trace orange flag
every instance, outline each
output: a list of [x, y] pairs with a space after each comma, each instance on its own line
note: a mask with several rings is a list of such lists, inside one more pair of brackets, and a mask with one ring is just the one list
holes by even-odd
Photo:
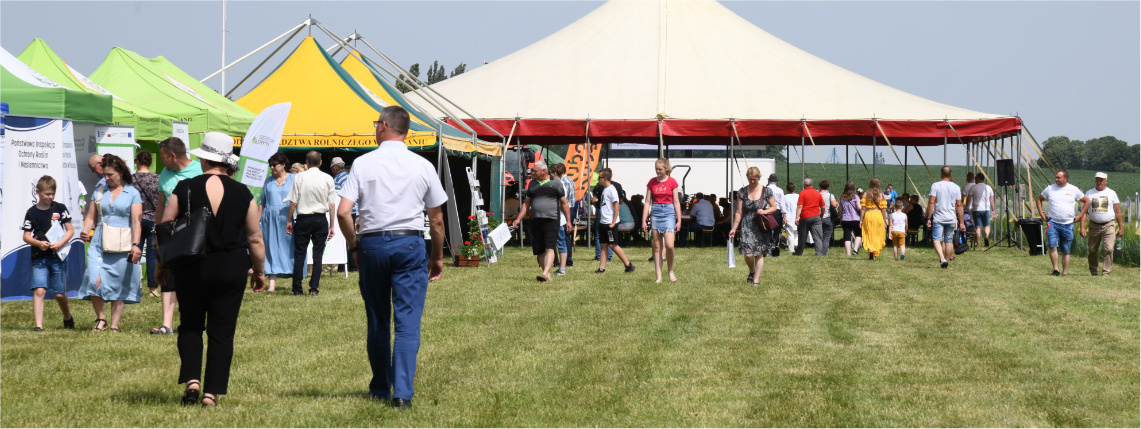
[[590, 181], [592, 177], [590, 173], [594, 171], [598, 164], [602, 145], [598, 144], [591, 145], [590, 152], [587, 152], [587, 146], [584, 142], [570, 146], [564, 160], [564, 163], [567, 169], [567, 175], [577, 184], [576, 189], [576, 195], [580, 200], [589, 188]]

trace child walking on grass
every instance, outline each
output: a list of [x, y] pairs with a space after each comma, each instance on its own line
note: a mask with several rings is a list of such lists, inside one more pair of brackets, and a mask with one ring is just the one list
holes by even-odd
[[[604, 170], [599, 173], [598, 184], [603, 187], [599, 209], [599, 239], [602, 246], [609, 246], [625, 267], [625, 272], [630, 273], [634, 271], [635, 267], [627, 258], [623, 250], [618, 243], [616, 227], [618, 221], [619, 205], [619, 196], [617, 190], [611, 183], [612, 171]], [[608, 258], [600, 258], [599, 268], [595, 273], [605, 273]]]
[[907, 203], [903, 200], [896, 200], [894, 210], [891, 216], [890, 223], [891, 239], [893, 243], [893, 253], [896, 259], [901, 260], [905, 260], [907, 225], [907, 217], [904, 209]]
[[31, 246], [32, 252], [31, 264], [32, 268], [32, 281], [30, 287], [33, 292], [33, 302], [34, 332], [43, 331], [44, 300], [47, 291], [52, 293], [62, 312], [64, 328], [74, 329], [75, 325], [69, 309], [68, 299], [65, 293], [64, 276], [64, 263], [58, 252], [68, 245], [74, 234], [71, 217], [66, 207], [54, 201], [57, 184], [51, 176], [45, 175], [40, 178], [36, 186], [38, 202], [28, 209], [22, 226], [24, 242]]

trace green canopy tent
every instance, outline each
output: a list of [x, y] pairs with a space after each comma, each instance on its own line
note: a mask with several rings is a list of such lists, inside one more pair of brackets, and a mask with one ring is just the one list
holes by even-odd
[[46, 77], [70, 89], [95, 94], [112, 96], [112, 125], [134, 126], [134, 139], [140, 141], [158, 141], [172, 136], [172, 122], [174, 118], [168, 115], [151, 111], [123, 100], [84, 76], [66, 63], [41, 38], [35, 38], [17, 58]]
[[39, 116], [69, 119], [73, 121], [100, 124], [110, 124], [112, 120], [112, 100], [110, 96], [71, 90], [51, 80], [27, 66], [6, 50], [0, 49], [0, 100], [9, 104], [9, 114], [16, 115]]
[[179, 121], [187, 122], [191, 136], [190, 148], [200, 147], [202, 132], [217, 131], [233, 136], [243, 136], [254, 119], [254, 114], [226, 99], [188, 75], [163, 58], [147, 59], [134, 52], [115, 46], [103, 63], [90, 75], [91, 80], [129, 102], [172, 117]]

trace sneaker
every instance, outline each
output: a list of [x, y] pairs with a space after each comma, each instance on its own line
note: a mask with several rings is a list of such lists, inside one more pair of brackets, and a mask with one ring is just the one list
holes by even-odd
[[596, 274], [603, 274], [607, 271], [604, 269], [600, 268], [595, 271]]
[[949, 263], [948, 261], [944, 261], [940, 263], [940, 268], [945, 269], [949, 267]]
[[600, 261], [600, 256], [596, 256], [592, 259], [595, 261]]
[[41, 327], [34, 327], [32, 331], [35, 332], [39, 332], [43, 331], [43, 328]]
[[901, 261], [905, 260], [906, 255], [905, 254], [901, 254], [899, 258], [900, 262]]
[[573, 262], [568, 260], [566, 267], [568, 267], [569, 268], [574, 266]]
[[1060, 272], [1057, 270], [1053, 270], [1053, 273], [1052, 271], [1051, 276], [1060, 276]]
[[75, 325], [74, 318], [72, 317], [67, 318], [69, 319], [64, 319], [63, 323], [63, 327], [67, 329], [75, 329]]
[[559, 269], [555, 271], [556, 276], [557, 275], [566, 275], [566, 271], [563, 269]]
[[631, 263], [625, 267], [625, 273], [631, 273], [635, 270], [635, 266]]
[[989, 238], [985, 238], [984, 241], [984, 245], [987, 247], [991, 246], [990, 245]]

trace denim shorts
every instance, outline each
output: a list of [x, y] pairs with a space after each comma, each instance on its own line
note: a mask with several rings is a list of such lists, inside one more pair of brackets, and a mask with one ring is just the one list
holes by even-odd
[[651, 225], [652, 229], [657, 230], [659, 233], [674, 232], [677, 222], [675, 209], [673, 203], [653, 203], [651, 209]]
[[1073, 224], [1061, 224], [1053, 222], [1049, 222], [1047, 228], [1047, 233], [1048, 247], [1053, 248], [1058, 248], [1058, 251], [1063, 254], [1071, 254], [1071, 245], [1074, 238], [1073, 231]]
[[64, 261], [59, 260], [57, 256], [52, 255], [46, 257], [31, 259], [32, 271], [32, 281], [30, 289], [46, 288], [48, 294], [64, 294], [65, 290], [64, 269], [65, 265]]
[[564, 227], [560, 226], [558, 230], [558, 233], [556, 241], [556, 249], [558, 253], [567, 253], [567, 240], [568, 238], [566, 230]]
[[932, 239], [936, 242], [953, 242], [955, 233], [956, 225], [955, 223], [932, 223]]
[[972, 218], [975, 226], [981, 228], [990, 226], [990, 211], [972, 211]]

